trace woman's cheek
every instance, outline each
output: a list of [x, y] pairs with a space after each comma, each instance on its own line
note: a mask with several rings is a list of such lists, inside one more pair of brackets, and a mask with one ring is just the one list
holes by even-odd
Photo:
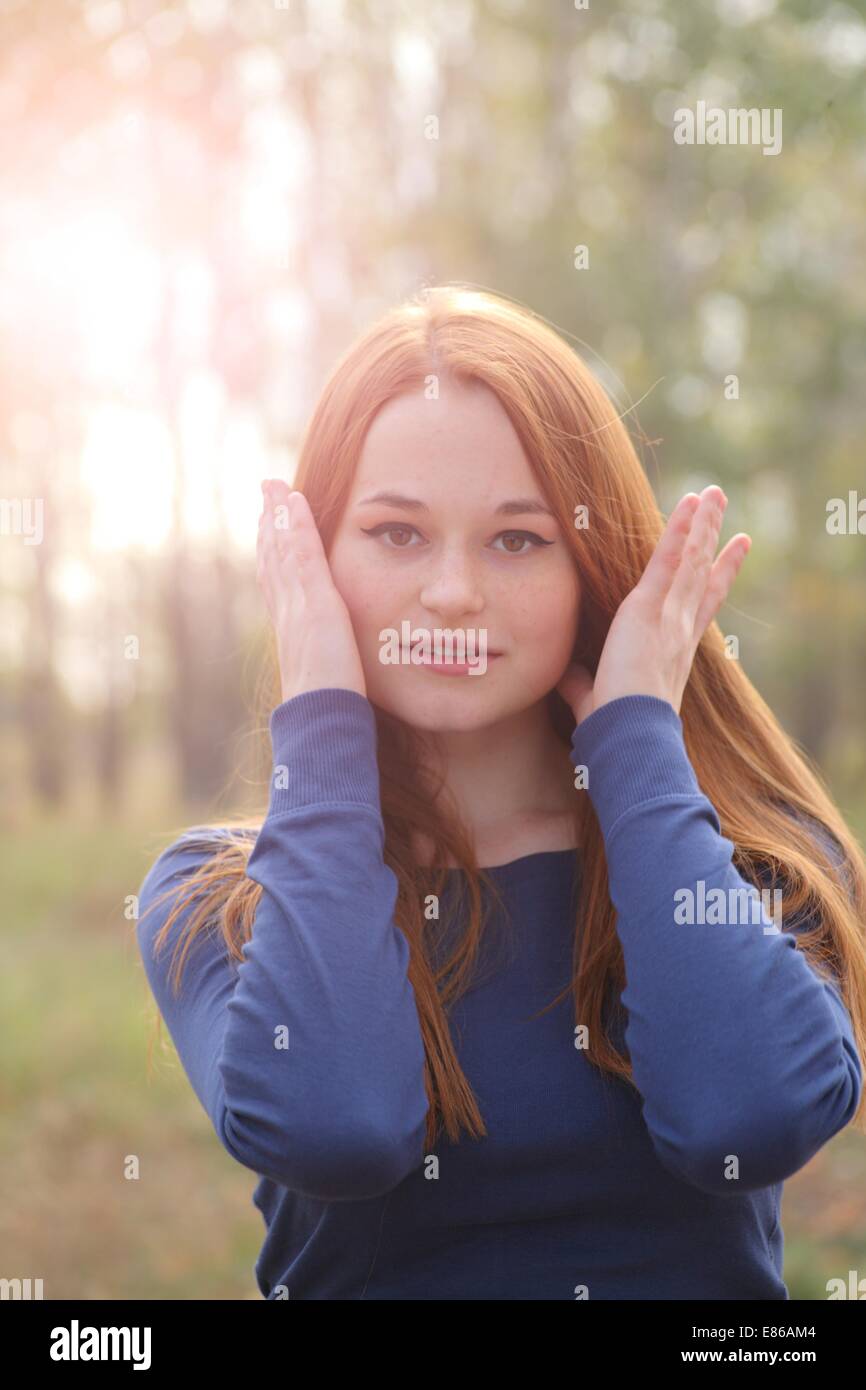
[[383, 629], [393, 625], [394, 594], [390, 588], [382, 584], [378, 577], [372, 577], [356, 571], [344, 597], [357, 639], [362, 660], [371, 662], [378, 661], [378, 655], [381, 645], [379, 634]]
[[548, 588], [538, 595], [538, 602], [529, 604], [521, 616], [519, 624], [521, 638], [536, 651], [544, 654], [544, 660], [554, 665], [570, 655], [576, 635], [579, 609], [577, 597], [572, 593], [567, 592], [560, 595]]
[[332, 579], [345, 604], [354, 624], [363, 626], [367, 616], [372, 610], [374, 585], [371, 580], [363, 553], [353, 553], [346, 548], [335, 546], [332, 550], [329, 560]]
[[511, 624], [522, 633], [547, 640], [550, 632], [558, 630], [564, 616], [569, 614], [573, 606], [573, 598], [570, 593], [560, 594], [555, 587], [540, 578], [522, 585], [515, 595], [513, 603], [503, 606], [503, 611], [509, 611]]

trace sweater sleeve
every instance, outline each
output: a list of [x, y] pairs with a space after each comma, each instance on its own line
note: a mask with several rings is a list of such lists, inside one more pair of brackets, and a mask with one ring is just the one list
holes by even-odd
[[[684, 744], [682, 721], [669, 703], [655, 696], [629, 695], [604, 704], [574, 729], [571, 762], [588, 768], [587, 787], [604, 839], [610, 888], [625, 965], [626, 1042], [643, 1105], [643, 1117], [659, 1160], [673, 1173], [708, 1193], [726, 1195], [774, 1185], [797, 1171], [856, 1114], [861, 1092], [862, 1072], [849, 1015], [835, 982], [822, 980], [796, 945], [794, 934], [774, 918], [771, 897], [763, 910], [740, 913], [735, 905], [758, 891], [734, 869], [734, 844], [722, 835], [717, 813], [700, 788]], [[707, 905], [688, 920], [688, 902]], [[721, 917], [707, 904], [725, 902]]]
[[241, 1164], [293, 1190], [324, 1201], [370, 1198], [391, 1190], [422, 1162], [428, 1102], [423, 1078], [425, 1056], [413, 989], [408, 977], [409, 944], [393, 920], [398, 881], [383, 861], [384, 829], [380, 809], [375, 720], [371, 704], [357, 692], [328, 687], [301, 694], [277, 706], [269, 720], [274, 763], [268, 813], [255, 840], [245, 872], [263, 888], [242, 962], [230, 960], [220, 931], [198, 934], [184, 966], [179, 997], [167, 982], [172, 950], [191, 908], [180, 913], [165, 950], [154, 959], [153, 939], [167, 916], [167, 906], [145, 913], [176, 873], [182, 875], [202, 862], [202, 851], [185, 836], [163, 853], [148, 873], [140, 891], [139, 943], [150, 984], [191, 1084], [228, 1152]]

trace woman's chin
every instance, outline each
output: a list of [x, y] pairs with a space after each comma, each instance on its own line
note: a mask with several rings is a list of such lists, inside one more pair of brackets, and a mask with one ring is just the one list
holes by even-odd
[[368, 697], [377, 707], [408, 725], [421, 730], [438, 733], [479, 731], [519, 712], [510, 701], [491, 697], [492, 692], [469, 692], [465, 678], [444, 681], [432, 676], [436, 683], [436, 690], [424, 693], [396, 694], [393, 689], [371, 690], [368, 685]]

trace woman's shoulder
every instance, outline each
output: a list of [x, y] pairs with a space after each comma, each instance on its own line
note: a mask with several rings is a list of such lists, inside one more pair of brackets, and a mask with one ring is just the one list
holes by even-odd
[[[163, 847], [150, 849], [149, 861], [143, 883], [151, 885], [157, 880], [161, 880], [190, 867], [191, 862], [225, 843], [235, 831], [229, 826], [196, 825], [179, 832], [169, 832], [168, 843], [163, 843]], [[165, 841], [166, 835], [160, 837]]]
[[196, 856], [203, 857], [230, 843], [241, 845], [254, 842], [258, 834], [258, 828], [225, 824], [203, 824], [191, 827], [177, 834], [168, 845], [158, 852], [151, 866], [151, 871], [159, 865], [166, 865], [171, 860], [179, 856], [189, 859]]
[[231, 844], [241, 847], [253, 845], [258, 832], [255, 828], [225, 824], [212, 825], [195, 825], [176, 835], [166, 847], [156, 853], [142, 880], [139, 891], [139, 923], [146, 916], [154, 925], [150, 930], [155, 930], [167, 914], [172, 904], [171, 890], [180, 888], [185, 880], [202, 868], [215, 852]]

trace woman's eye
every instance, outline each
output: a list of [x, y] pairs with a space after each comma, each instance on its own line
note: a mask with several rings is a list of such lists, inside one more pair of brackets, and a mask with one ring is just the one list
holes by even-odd
[[[500, 537], [522, 541], [527, 541], [534, 547], [546, 546], [553, 543], [546, 540], [534, 533], [523, 531], [500, 532]], [[507, 553], [516, 555], [526, 553], [524, 549], [508, 549]]]
[[[408, 534], [410, 533], [419, 534], [413, 526], [395, 524], [384, 523], [372, 528], [361, 528], [364, 534], [374, 537], [378, 537], [384, 534], [389, 534], [394, 532]], [[411, 548], [408, 544], [396, 543], [396, 544], [389, 542], [387, 548]]]
[[[505, 547], [505, 553], [515, 555], [527, 554], [524, 543], [528, 542], [533, 548], [554, 544], [532, 532], [524, 531], [509, 531], [499, 533], [495, 540], [505, 539], [510, 541], [517, 540], [520, 544], [519, 548]], [[372, 528], [361, 528], [364, 534], [374, 538], [396, 533], [407, 538], [420, 534], [414, 527], [406, 524], [382, 523]], [[404, 541], [388, 541], [387, 548], [398, 549], [414, 548], [408, 538]]]

